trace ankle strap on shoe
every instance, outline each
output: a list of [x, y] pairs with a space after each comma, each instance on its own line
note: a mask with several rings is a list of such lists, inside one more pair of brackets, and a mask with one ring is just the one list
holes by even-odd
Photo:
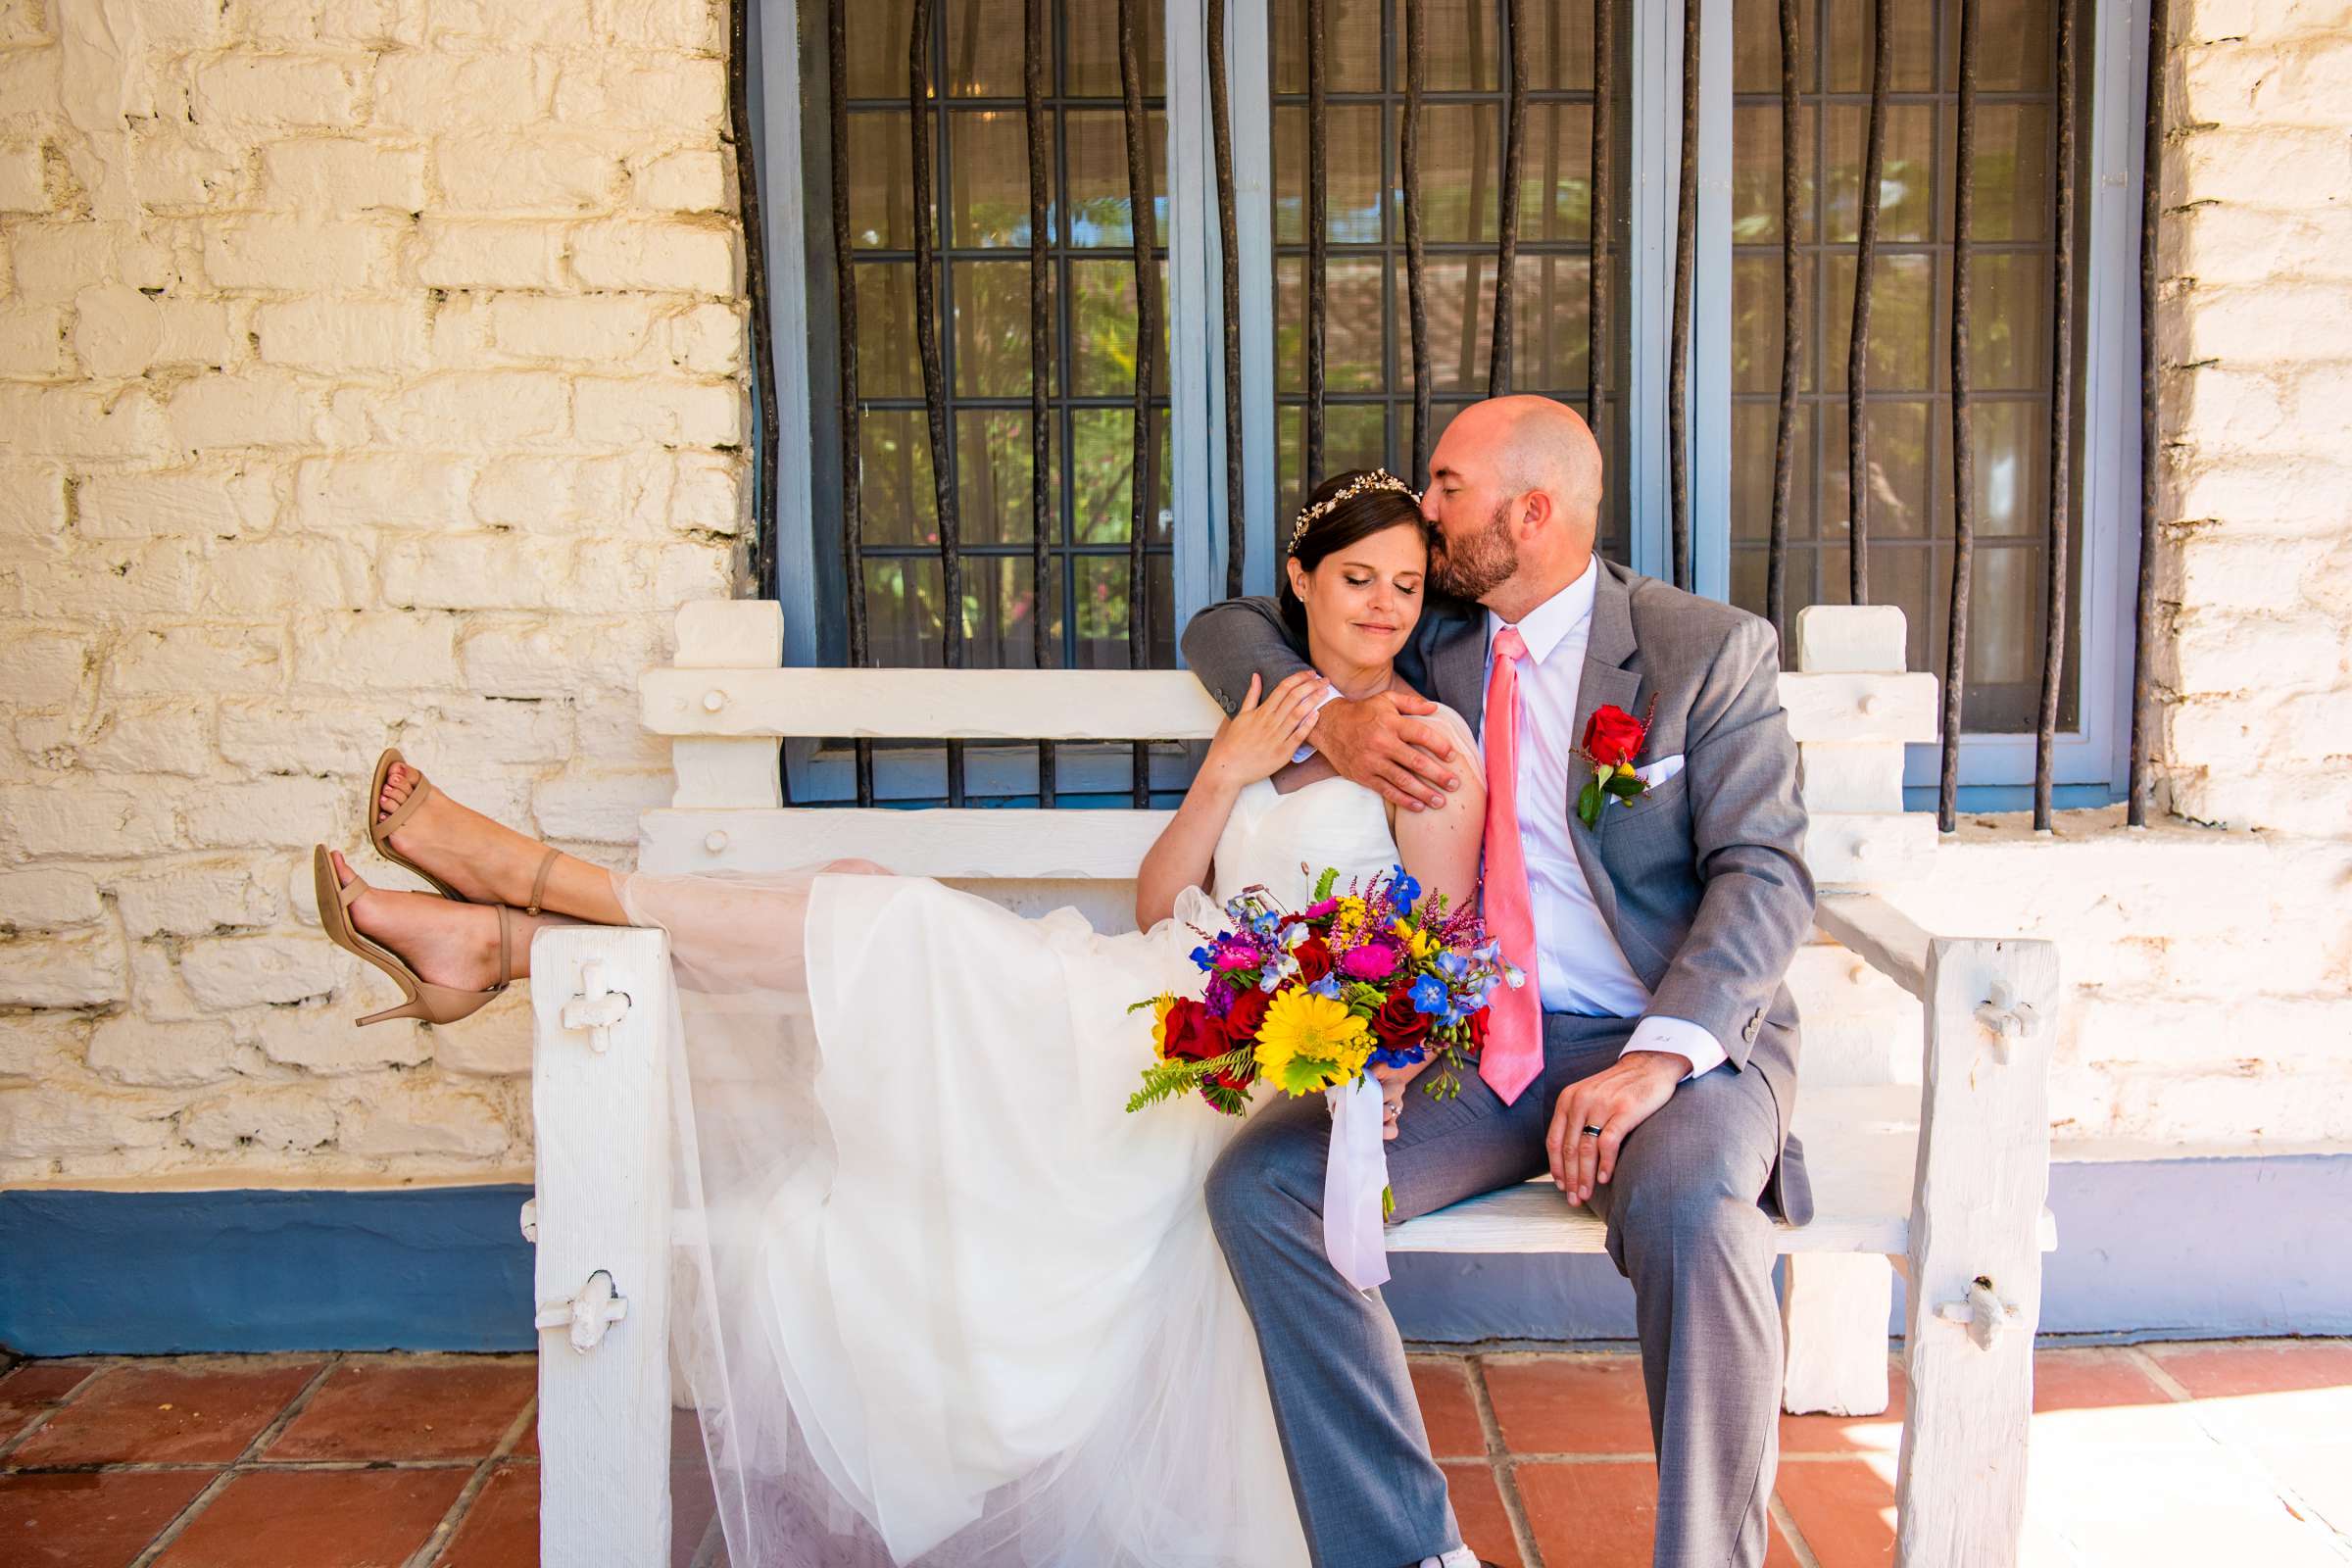
[[539, 914], [545, 887], [553, 866], [560, 854], [558, 850], [550, 848], [540, 862], [525, 912], [532, 915]]

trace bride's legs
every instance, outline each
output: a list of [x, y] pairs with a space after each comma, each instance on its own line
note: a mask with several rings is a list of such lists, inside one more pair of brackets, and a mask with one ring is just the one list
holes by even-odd
[[[548, 847], [455, 801], [437, 785], [413, 817], [391, 836], [394, 847], [404, 856], [429, 868], [468, 898], [484, 905], [502, 903], [521, 908], [529, 904], [534, 876]], [[559, 853], [538, 903], [540, 907], [573, 915], [592, 924], [619, 925], [630, 923], [617, 899], [611, 874], [604, 867]], [[378, 819], [396, 809], [414, 791], [418, 774], [404, 763], [395, 763], [387, 775], [382, 796], [373, 806]]]
[[[541, 907], [596, 924], [657, 926], [669, 933], [674, 969], [682, 988], [699, 991], [797, 990], [806, 984], [803, 937], [810, 884], [815, 873], [888, 875], [885, 866], [848, 858], [793, 871], [762, 873], [616, 873], [559, 853], [538, 901]], [[482, 929], [495, 944], [495, 902], [514, 906], [519, 916], [548, 847], [459, 803], [437, 786], [393, 838], [396, 849], [480, 903], [469, 906], [440, 898], [390, 892], [372, 893], [354, 906], [355, 917], [375, 901], [424, 898], [422, 904], [391, 903], [385, 917], [404, 930], [389, 940], [361, 917], [360, 928], [416, 961], [400, 940], [438, 928], [463, 934], [447, 940], [477, 948]], [[416, 770], [396, 762], [374, 807], [379, 817], [397, 808], [416, 787]]]
[[[487, 903], [461, 903], [433, 894], [372, 887], [351, 905], [352, 922], [357, 929], [401, 956], [428, 983], [471, 990], [485, 989], [499, 978], [499, 922], [497, 906]], [[544, 926], [593, 923], [555, 913], [527, 914], [519, 907], [511, 910], [514, 979], [529, 975], [531, 938]], [[330, 853], [339, 885], [348, 885], [354, 874], [339, 851]]]

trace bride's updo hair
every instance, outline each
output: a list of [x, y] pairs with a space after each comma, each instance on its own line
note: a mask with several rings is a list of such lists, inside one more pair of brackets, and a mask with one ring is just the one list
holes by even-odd
[[[1315, 488], [1294, 524], [1287, 554], [1309, 572], [1334, 553], [1360, 540], [1398, 526], [1412, 526], [1427, 540], [1431, 529], [1422, 514], [1419, 496], [1400, 480], [1381, 468], [1341, 471], [1328, 477]], [[1292, 588], [1287, 569], [1278, 569], [1278, 602], [1285, 622], [1301, 641], [1308, 629], [1304, 606]]]

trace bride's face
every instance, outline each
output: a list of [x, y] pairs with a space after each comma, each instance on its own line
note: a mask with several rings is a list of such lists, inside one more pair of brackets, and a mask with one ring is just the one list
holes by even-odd
[[1406, 642], [1421, 612], [1429, 556], [1422, 527], [1401, 523], [1359, 539], [1329, 554], [1310, 572], [1292, 558], [1285, 563], [1293, 590], [1303, 604], [1318, 657], [1327, 653], [1355, 666], [1377, 666], [1390, 662]]

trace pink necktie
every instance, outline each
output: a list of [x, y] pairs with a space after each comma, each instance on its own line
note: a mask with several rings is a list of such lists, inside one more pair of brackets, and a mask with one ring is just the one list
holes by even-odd
[[1483, 909], [1488, 934], [1498, 942], [1505, 956], [1525, 972], [1522, 987], [1499, 986], [1491, 993], [1489, 1024], [1479, 1073], [1507, 1105], [1543, 1069], [1542, 1019], [1531, 894], [1516, 808], [1517, 662], [1528, 652], [1518, 630], [1505, 626], [1494, 638], [1484, 720], [1487, 791], [1484, 848]]

